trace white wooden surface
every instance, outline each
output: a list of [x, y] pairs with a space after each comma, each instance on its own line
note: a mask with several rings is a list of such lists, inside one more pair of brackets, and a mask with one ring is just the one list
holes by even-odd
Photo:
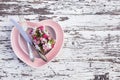
[[[120, 1], [118, 0], [63, 0], [29, 0], [0, 0], [0, 80], [120, 80], [120, 30]], [[12, 29], [12, 25], [8, 23], [8, 19], [13, 16], [18, 21], [20, 16], [24, 16], [25, 19], [31, 21], [40, 21], [46, 19], [52, 19], [57, 22], [61, 25], [64, 31], [64, 45], [60, 53], [50, 62], [44, 66], [38, 69], [35, 69], [30, 67], [18, 59], [14, 53], [11, 47], [10, 38], [10, 34]]]

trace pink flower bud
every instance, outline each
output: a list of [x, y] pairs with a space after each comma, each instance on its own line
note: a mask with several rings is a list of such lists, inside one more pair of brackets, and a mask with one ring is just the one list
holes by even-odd
[[47, 39], [48, 37], [49, 36], [45, 34], [44, 33], [43, 38]]
[[44, 26], [40, 26], [39, 29], [39, 30], [44, 31]]

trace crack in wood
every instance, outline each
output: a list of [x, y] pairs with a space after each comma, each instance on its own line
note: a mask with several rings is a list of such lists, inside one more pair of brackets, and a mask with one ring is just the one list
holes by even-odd
[[33, 76], [31, 74], [23, 73], [20, 74], [23, 76]]
[[62, 74], [58, 73], [56, 74], [45, 76], [43, 77], [51, 78], [59, 76], [57, 77], [64, 77], [62, 76], [66, 77], [70, 77], [69, 74]]
[[70, 19], [67, 17], [60, 17], [59, 21], [64, 21]]
[[94, 80], [109, 80], [109, 73], [106, 73], [102, 75], [95, 75], [95, 76]]
[[6, 61], [10, 61], [15, 59], [13, 58], [2, 58], [2, 60]]

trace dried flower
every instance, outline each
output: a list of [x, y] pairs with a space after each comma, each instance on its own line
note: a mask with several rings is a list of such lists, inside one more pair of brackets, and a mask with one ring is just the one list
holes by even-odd
[[49, 51], [54, 47], [55, 41], [49, 34], [49, 33], [46, 29], [45, 31], [45, 27], [43, 26], [41, 26], [35, 29], [32, 29], [30, 32], [32, 38], [35, 45], [38, 46], [37, 49], [39, 46], [39, 50], [41, 50], [41, 52], [45, 53]]

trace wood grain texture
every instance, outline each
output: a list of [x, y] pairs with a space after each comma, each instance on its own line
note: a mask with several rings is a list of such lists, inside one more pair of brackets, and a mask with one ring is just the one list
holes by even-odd
[[50, 0], [38, 1], [38, 0], [33, 2], [33, 0], [32, 1], [30, 0], [25, 1], [23, 0], [16, 0], [18, 1], [14, 0], [7, 0], [7, 4], [5, 0], [2, 0], [0, 3], [1, 4], [0, 7], [1, 7], [0, 12], [1, 15], [13, 15], [17, 14], [15, 15], [28, 14], [45, 14], [43, 15], [50, 14], [59, 14], [57, 15], [61, 14], [66, 15], [70, 14], [73, 15], [77, 14], [78, 15], [80, 14], [85, 15], [83, 14], [88, 15], [92, 15], [97, 14], [101, 15], [102, 14], [119, 15], [120, 7], [119, 8], [120, 4], [120, 1], [118, 0], [74, 0], [76, 1], [70, 0], [64, 0], [66, 1], [59, 0], [57, 1], [53, 0], [55, 1]]
[[[120, 1], [118, 0], [63, 0], [11, 0], [0, 0], [0, 54], [0, 80], [120, 80], [120, 33]], [[15, 20], [19, 21], [19, 17], [24, 17], [26, 20], [35, 22], [47, 19], [52, 19], [60, 24], [63, 29], [64, 33], [64, 44], [62, 49], [56, 57], [50, 62], [44, 66], [38, 69], [35, 69], [30, 67], [17, 58], [12, 49], [10, 39], [10, 34], [13, 27], [14, 26], [10, 23], [9, 22], [9, 18], [11, 17], [15, 19]]]

